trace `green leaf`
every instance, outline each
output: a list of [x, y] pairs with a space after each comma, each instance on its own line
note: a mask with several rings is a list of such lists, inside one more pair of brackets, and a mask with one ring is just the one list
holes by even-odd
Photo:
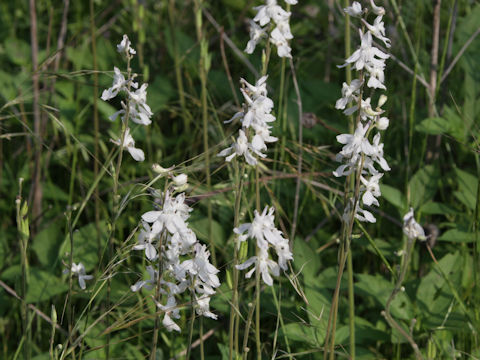
[[[384, 308], [389, 297], [394, 289], [394, 285], [379, 275], [357, 274], [356, 276], [359, 280], [355, 285], [356, 291], [364, 296], [370, 296], [380, 304], [382, 308]], [[394, 317], [404, 320], [410, 320], [413, 316], [412, 304], [405, 292], [399, 292], [391, 304], [391, 312]]]
[[472, 232], [467, 232], [456, 229], [450, 229], [442, 234], [438, 239], [440, 241], [446, 241], [460, 243], [470, 243], [475, 241], [475, 234]]
[[420, 169], [415, 173], [411, 179], [409, 184], [411, 196], [411, 205], [416, 209], [433, 198], [437, 190], [438, 182], [438, 176], [436, 168], [432, 165], [427, 165]]
[[[73, 252], [73, 260], [75, 263], [82, 262], [84, 265], [87, 272], [98, 266], [98, 260], [99, 246], [98, 239], [100, 239], [101, 251], [107, 240], [107, 227], [105, 221], [101, 221], [99, 226], [100, 234], [97, 235], [97, 231], [95, 223], [91, 223], [73, 232], [73, 243], [74, 247]], [[70, 252], [70, 240], [68, 235], [64, 241], [63, 245], [60, 252], [60, 256], [67, 256]]]
[[293, 264], [296, 271], [300, 271], [303, 275], [306, 282], [311, 281], [316, 278], [320, 270], [320, 258], [310, 246], [309, 244], [302, 239], [298, 238], [294, 243], [293, 253], [294, 253], [295, 260]]
[[[210, 239], [208, 238], [209, 230], [209, 222], [208, 218], [204, 217], [203, 218], [191, 220], [189, 224], [192, 230], [194, 231], [198, 238], [208, 245], [210, 244]], [[212, 219], [212, 238], [215, 245], [219, 246], [223, 246], [225, 237], [224, 231], [220, 224], [216, 221]]]
[[60, 228], [56, 223], [52, 223], [52, 224], [38, 233], [35, 237], [32, 242], [32, 248], [41, 264], [45, 267], [53, 265], [58, 256], [58, 249], [61, 242], [60, 232]]
[[420, 207], [420, 211], [425, 214], [438, 214], [447, 215], [457, 214], [457, 211], [456, 211], [449, 206], [445, 204], [431, 201], [426, 203]]
[[45, 271], [40, 270], [35, 268], [30, 268], [29, 273], [29, 280], [27, 293], [26, 300], [29, 303], [34, 303], [48, 300], [52, 297], [56, 295], [64, 293], [68, 290], [68, 285], [65, 283], [58, 277]]
[[454, 191], [454, 196], [461, 202], [471, 210], [475, 210], [477, 195], [477, 187], [478, 181], [477, 177], [465, 171], [455, 168], [455, 172], [457, 180], [458, 186], [458, 191]]
[[403, 193], [399, 190], [391, 186], [384, 184], [380, 185], [382, 196], [384, 198], [390, 203], [396, 207], [399, 211], [401, 213], [405, 212], [407, 206], [406, 201], [406, 199]]
[[428, 118], [422, 121], [416, 125], [415, 130], [421, 132], [432, 135], [436, 135], [440, 134], [447, 133], [450, 128], [450, 125], [447, 120], [439, 117], [431, 117], [433, 118]]
[[315, 338], [315, 329], [304, 324], [298, 323], [290, 323], [281, 328], [278, 335], [281, 340], [285, 334], [289, 340], [295, 341], [312, 345], [316, 345], [317, 341]]
[[[436, 326], [441, 324], [448, 309], [454, 298], [448, 286], [441, 273], [435, 267], [420, 281], [416, 296], [419, 309], [418, 314], [423, 317], [429, 326]], [[462, 268], [457, 265], [462, 263], [462, 258], [458, 251], [452, 254], [448, 254], [438, 261], [438, 265], [454, 284], [459, 284], [461, 279], [461, 272]]]

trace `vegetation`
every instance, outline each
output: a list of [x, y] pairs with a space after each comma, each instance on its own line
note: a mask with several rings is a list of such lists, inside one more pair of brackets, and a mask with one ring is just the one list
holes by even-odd
[[[5, 359], [271, 359], [371, 358], [404, 359], [480, 358], [480, 20], [480, 4], [477, 0], [377, 1], [385, 10], [383, 18], [391, 47], [376, 38], [375, 45], [387, 54], [383, 90], [364, 86], [359, 92], [377, 105], [381, 93], [388, 97], [382, 108], [390, 123], [382, 133], [383, 155], [391, 170], [381, 176], [377, 207], [363, 199], [362, 205], [377, 222], [360, 222], [353, 211], [342, 217], [350, 195], [360, 204], [365, 153], [350, 177], [333, 176], [339, 165], [335, 157], [343, 149], [336, 136], [353, 132], [359, 122], [335, 108], [345, 82], [350, 83], [358, 75], [350, 66], [339, 68], [360, 44], [358, 29], [368, 30], [360, 19], [344, 14], [349, 0], [277, 0], [290, 14], [292, 59], [279, 44], [262, 38], [250, 55], [244, 52], [260, 0], [68, 1], [0, 2], [0, 290], [0, 358]], [[264, 140], [253, 163], [231, 148], [242, 129], [252, 143], [253, 129], [232, 115], [250, 109], [249, 100], [264, 99], [267, 92], [275, 107], [264, 106], [262, 116], [273, 116], [271, 135], [279, 140]], [[182, 199], [181, 220], [162, 220], [162, 229], [155, 233], [152, 229], [172, 198]], [[176, 257], [183, 265], [183, 272], [176, 268], [169, 252], [176, 236], [187, 239], [191, 240]], [[110, 88], [120, 73], [125, 80], [118, 95]], [[260, 269], [261, 254], [272, 257], [268, 270]], [[126, 33], [136, 54], [121, 41]], [[250, 224], [263, 224], [261, 236]], [[372, 24], [376, 15], [369, 12], [364, 18]], [[363, 0], [362, 6], [372, 10], [371, 1]], [[117, 120], [108, 119], [123, 108]], [[149, 249], [149, 235], [156, 240]], [[268, 85], [260, 79], [268, 73]]]

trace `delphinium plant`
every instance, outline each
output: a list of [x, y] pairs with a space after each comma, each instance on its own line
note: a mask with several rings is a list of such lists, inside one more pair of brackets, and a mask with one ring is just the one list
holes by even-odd
[[[259, 167], [261, 160], [266, 158], [267, 144], [277, 142], [277, 138], [271, 135], [271, 129], [276, 118], [272, 113], [275, 104], [268, 96], [267, 83], [271, 44], [277, 48], [277, 53], [280, 58], [291, 58], [291, 49], [288, 42], [293, 38], [289, 23], [291, 13], [280, 6], [276, 0], [267, 0], [264, 5], [255, 7], [256, 15], [253, 20], [249, 20], [250, 26], [250, 39], [245, 49], [245, 53], [252, 54], [262, 38], [267, 38], [267, 44], [262, 55], [262, 76], [253, 85], [242, 78], [240, 90], [245, 101], [241, 111], [237, 112], [227, 123], [239, 121], [241, 125], [237, 139], [229, 146], [217, 155], [230, 162], [236, 157], [237, 181], [234, 227], [235, 236], [233, 270], [232, 309], [230, 315], [229, 342], [229, 358], [231, 359], [241, 351], [246, 358], [248, 351], [248, 340], [251, 321], [255, 309], [255, 334], [257, 358], [261, 359], [260, 316], [261, 279], [268, 287], [273, 285], [272, 275], [279, 276], [281, 270], [288, 270], [287, 262], [294, 259], [288, 239], [275, 226], [274, 207], [265, 206], [262, 211], [260, 203]], [[238, 270], [243, 270], [252, 267], [246, 274], [246, 278], [250, 278], [255, 272], [255, 305], [251, 307], [247, 317], [242, 348], [238, 345], [239, 319], [238, 313], [239, 309]], [[247, 168], [254, 168], [256, 181], [256, 206], [253, 222], [240, 224], [240, 205], [243, 187], [243, 179]], [[249, 238], [254, 240], [255, 255], [240, 264], [241, 245]], [[287, 5], [296, 4], [297, 0], [286, 0]], [[276, 255], [276, 261], [271, 255]]]
[[[342, 164], [332, 173], [337, 177], [345, 177], [345, 203], [342, 217], [341, 242], [339, 250], [339, 265], [336, 288], [333, 296], [325, 341], [325, 357], [333, 360], [340, 284], [347, 258], [351, 257], [351, 240], [355, 221], [375, 223], [377, 219], [367, 207], [380, 205], [378, 199], [381, 195], [379, 182], [385, 171], [389, 171], [390, 167], [384, 158], [381, 132], [387, 129], [389, 122], [382, 108], [387, 99], [385, 95], [378, 95], [378, 91], [386, 90], [384, 73], [385, 61], [390, 56], [379, 49], [373, 42], [374, 37], [383, 42], [386, 47], [390, 48], [390, 40], [386, 37], [383, 19], [386, 9], [378, 6], [371, 0], [370, 7], [363, 7], [360, 3], [355, 1], [343, 10], [347, 15], [358, 19], [360, 46], [345, 61], [340, 67], [350, 66], [356, 71], [357, 77], [349, 83], [344, 82], [342, 88], [342, 96], [334, 106], [350, 118], [350, 126], [352, 133], [337, 135], [337, 141], [344, 145], [335, 159]], [[353, 288], [349, 285], [350, 309], [350, 355], [355, 357], [355, 335], [353, 293]], [[349, 263], [349, 284], [354, 274]], [[371, 15], [376, 16], [372, 25], [368, 22]]]
[[[173, 175], [172, 171], [155, 165], [155, 169], [161, 169], [159, 177], [164, 177], [165, 183], [163, 190], [152, 190], [154, 210], [144, 213], [141, 217], [141, 229], [138, 236], [138, 243], [132, 249], [143, 251], [147, 261], [146, 271], [149, 275], [149, 279], [139, 281], [131, 286], [131, 290], [136, 292], [143, 288], [147, 290], [154, 290], [152, 297], [156, 305], [161, 312], [155, 315], [155, 321], [151, 354], [151, 358], [155, 360], [159, 326], [159, 315], [163, 316], [162, 324], [169, 331], [182, 331], [173, 319], [180, 319], [180, 310], [177, 299], [189, 289], [193, 314], [217, 319], [217, 315], [210, 311], [209, 305], [211, 296], [215, 294], [215, 289], [221, 285], [217, 275], [219, 271], [209, 262], [210, 253], [205, 245], [200, 243], [188, 223], [188, 219], [192, 210], [185, 202], [185, 191], [188, 187], [186, 174]], [[190, 340], [195, 315], [191, 315]]]

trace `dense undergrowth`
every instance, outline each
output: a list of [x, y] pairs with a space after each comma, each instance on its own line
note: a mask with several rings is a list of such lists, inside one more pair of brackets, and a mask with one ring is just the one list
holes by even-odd
[[[471, 0], [377, 1], [385, 10], [384, 20], [391, 47], [376, 41], [389, 56], [385, 67], [386, 103], [382, 106], [390, 125], [382, 135], [384, 156], [391, 170], [381, 177], [379, 207], [365, 206], [377, 220], [373, 223], [355, 221], [349, 234], [345, 231], [344, 206], [352, 185], [332, 173], [340, 166], [334, 157], [342, 148], [336, 136], [353, 131], [353, 122], [334, 107], [342, 92], [342, 82], [351, 82], [351, 69], [339, 68], [360, 44], [357, 27], [365, 27], [359, 19], [345, 18], [343, 0], [277, 2], [291, 11], [291, 59], [277, 56], [277, 48], [263, 40], [252, 54], [244, 53], [258, 0], [67, 1], [0, 2], [0, 321], [0, 359], [144, 359], [319, 358], [396, 359], [480, 358], [480, 232], [480, 40], [480, 2]], [[227, 162], [219, 153], [232, 145], [239, 133], [239, 120], [224, 124], [242, 109], [242, 104], [266, 93], [273, 102], [271, 136], [256, 166], [239, 155]], [[167, 192], [185, 200], [181, 219], [159, 231], [155, 257], [138, 235], [157, 221], [150, 210], [160, 210], [171, 200]], [[149, 120], [135, 121], [130, 105], [144, 105], [141, 91], [134, 96], [101, 96], [111, 86], [116, 66], [128, 80], [133, 72], [139, 75], [124, 87], [125, 93], [148, 82]], [[179, 273], [166, 250], [175, 234], [189, 231], [195, 235], [175, 259], [191, 263]], [[245, 279], [249, 258], [262, 255], [260, 246], [266, 246], [279, 264]], [[415, 242], [402, 232], [403, 217], [412, 207], [427, 239]], [[265, 242], [241, 241], [250, 228], [240, 225], [258, 221], [269, 228]], [[126, 33], [137, 53], [130, 58], [116, 48]], [[143, 285], [136, 282], [153, 274], [152, 258], [171, 264]], [[131, 156], [117, 147], [131, 134], [145, 159], [128, 144]], [[264, 206], [275, 207], [275, 223], [261, 217]], [[212, 264], [207, 276], [193, 266], [207, 259]], [[108, 119], [123, 107], [126, 121]], [[160, 282], [178, 280], [182, 291]], [[256, 82], [268, 72], [268, 85]], [[263, 276], [272, 272], [273, 285]], [[365, 97], [371, 95], [371, 88], [364, 88]], [[291, 251], [283, 246], [288, 238]]]

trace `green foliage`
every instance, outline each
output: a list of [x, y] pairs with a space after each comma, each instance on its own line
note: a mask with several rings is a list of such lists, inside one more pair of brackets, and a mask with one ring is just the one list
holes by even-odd
[[[234, 161], [227, 164], [215, 155], [225, 148], [237, 124], [222, 124], [239, 110], [233, 93], [242, 101], [238, 79], [255, 80], [246, 63], [259, 70], [262, 62], [261, 46], [251, 55], [238, 56], [248, 41], [248, 18], [262, 1], [232, 0], [204, 1], [203, 26], [205, 41], [198, 44], [192, 0], [94, 2], [96, 54], [92, 50], [89, 1], [70, 2], [62, 48], [57, 49], [65, 2], [36, 1], [41, 136], [35, 135], [32, 51], [28, 2], [0, 2], [0, 277], [0, 359], [20, 358], [23, 344], [30, 343], [32, 360], [50, 359], [51, 323], [46, 319], [55, 305], [59, 323], [52, 342], [57, 352], [79, 339], [75, 359], [106, 359], [107, 332], [110, 336], [110, 358], [146, 359], [150, 354], [155, 316], [162, 322], [165, 313], [152, 302], [153, 291], [132, 292], [129, 287], [141, 279], [148, 279], [143, 253], [132, 249], [138, 238], [140, 215], [154, 206], [149, 190], [162, 189], [164, 177], [148, 188], [144, 186], [158, 174], [151, 171], [153, 162], [189, 174], [187, 201], [194, 209], [188, 222], [202, 244], [214, 244], [221, 285], [211, 300], [211, 308], [219, 319], [203, 319], [204, 359], [229, 359], [229, 316], [232, 303], [235, 199], [239, 168]], [[420, 80], [413, 90], [413, 78], [405, 66], [429, 84], [432, 40], [432, 1], [398, 1], [400, 14], [393, 12], [393, 2], [385, 2], [387, 35], [392, 38], [391, 55], [385, 70], [390, 126], [384, 135], [384, 154], [392, 170], [383, 176], [378, 221], [361, 229], [355, 223], [351, 245], [354, 279], [356, 359], [412, 359], [416, 356], [405, 336], [391, 327], [382, 314], [400, 274], [406, 242], [401, 230], [402, 216], [413, 206], [417, 221], [426, 229], [427, 241], [416, 243], [400, 290], [390, 308], [393, 319], [416, 341], [424, 358], [479, 358], [480, 281], [479, 187], [480, 161], [480, 46], [479, 35], [466, 45], [478, 28], [480, 13], [479, 1], [443, 1], [441, 6], [438, 72], [434, 114], [428, 112], [429, 95]], [[261, 203], [275, 205], [278, 226], [288, 238], [292, 228], [299, 147], [297, 128], [300, 120], [304, 123], [302, 181], [292, 269], [275, 278], [273, 289], [278, 296], [278, 308], [267, 285], [261, 288], [261, 333], [263, 358], [288, 358], [289, 350], [298, 359], [322, 359], [333, 293], [337, 281], [344, 184], [331, 173], [339, 165], [333, 160], [340, 147], [334, 138], [349, 129], [348, 118], [334, 108], [345, 79], [345, 70], [336, 68], [345, 58], [344, 22], [340, 2], [304, 0], [292, 7], [293, 57], [305, 118], [299, 119], [292, 74], [287, 60], [282, 88], [282, 61], [272, 55], [269, 65], [269, 91], [277, 118], [272, 131], [280, 140], [269, 145], [268, 157], [259, 170]], [[124, 151], [118, 191], [121, 207], [114, 213], [113, 182], [116, 155], [111, 139], [117, 139], [122, 124], [107, 119], [121, 107], [121, 98], [107, 103], [99, 98], [103, 90], [111, 85], [114, 65], [125, 71], [125, 63], [115, 47], [125, 32], [138, 52], [131, 65], [140, 83], [148, 82], [148, 102], [154, 114], [151, 127], [132, 127], [137, 145], [145, 151], [146, 161], [138, 164]], [[192, 300], [188, 292], [179, 299], [181, 334], [169, 333], [160, 325], [156, 359], [182, 358], [188, 344]], [[350, 336], [347, 274], [342, 275], [335, 342], [338, 357], [348, 357]], [[207, 61], [207, 128], [212, 187], [206, 187], [199, 60], [202, 53]], [[255, 291], [252, 278], [246, 279], [243, 270], [239, 276], [239, 347]], [[250, 222], [255, 205], [255, 173], [247, 167], [240, 207], [240, 222]], [[82, 291], [75, 275], [69, 290], [69, 276], [62, 274], [72, 255], [93, 277]], [[33, 210], [37, 151], [40, 158], [41, 210]], [[255, 315], [250, 330], [248, 358], [254, 358]], [[15, 212], [20, 177], [24, 178], [19, 218]], [[255, 255], [253, 245], [243, 244], [240, 251], [242, 259]], [[192, 342], [201, 337], [198, 317], [194, 320]], [[67, 215], [74, 219], [72, 252]], [[200, 359], [200, 342], [196, 342], [190, 358]], [[407, 34], [419, 59], [417, 68], [407, 41]], [[357, 30], [352, 28], [352, 50], [358, 45]], [[94, 133], [94, 108], [99, 118], [99, 134]], [[225, 38], [206, 16], [207, 12], [220, 25]], [[29, 326], [25, 329], [23, 313], [28, 306]], [[446, 76], [441, 79], [461, 50], [462, 54]], [[212, 202], [212, 218], [208, 219], [207, 200]], [[107, 245], [113, 243], [112, 258]], [[229, 75], [221, 51], [227, 59]]]

